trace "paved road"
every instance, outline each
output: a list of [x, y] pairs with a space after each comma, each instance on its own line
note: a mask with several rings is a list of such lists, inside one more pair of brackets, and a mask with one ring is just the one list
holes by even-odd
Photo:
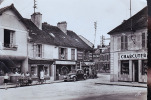
[[96, 79], [89, 79], [85, 81], [69, 82], [56, 83], [52, 84], [48, 84], [33, 86], [24, 87], [16, 88], [11, 88], [7, 90], [0, 89], [0, 100], [146, 100], [146, 93], [147, 89], [145, 88], [132, 87], [118, 86], [100, 85], [93, 84], [96, 82], [100, 80], [100, 78]]

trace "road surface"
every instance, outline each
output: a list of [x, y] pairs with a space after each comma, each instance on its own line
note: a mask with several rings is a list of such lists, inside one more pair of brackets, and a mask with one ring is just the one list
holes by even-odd
[[15, 88], [11, 88], [7, 90], [1, 89], [0, 92], [0, 100], [147, 100], [147, 90], [146, 88], [134, 87], [119, 86], [101, 85], [97, 85], [94, 83], [100, 80], [100, 78], [97, 79], [90, 79], [81, 81], [73, 82], [63, 82], [59, 83], [47, 84], [31, 86]]

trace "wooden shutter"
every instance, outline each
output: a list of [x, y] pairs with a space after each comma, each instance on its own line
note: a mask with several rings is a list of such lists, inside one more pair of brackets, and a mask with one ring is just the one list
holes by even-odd
[[42, 47], [41, 51], [42, 49], [41, 54], [42, 52], [41, 57], [44, 58], [44, 45], [41, 44], [41, 49]]
[[142, 33], [142, 48], [145, 48], [145, 42], [146, 44], [145, 39], [145, 33]]
[[61, 48], [59, 46], [58, 50], [59, 52], [58, 51], [59, 54], [58, 56], [60, 60], [61, 58]]
[[68, 60], [68, 48], [64, 48], [65, 52], [65, 59]]
[[124, 48], [124, 38], [125, 37], [121, 36], [121, 50], [125, 49]]
[[125, 48], [123, 49], [128, 50], [128, 39], [126, 35], [125, 38]]

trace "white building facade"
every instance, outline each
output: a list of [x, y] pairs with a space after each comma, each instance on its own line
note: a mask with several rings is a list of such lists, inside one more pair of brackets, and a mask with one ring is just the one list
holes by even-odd
[[[147, 7], [146, 7], [143, 9], [135, 15], [108, 33], [109, 34], [111, 39], [110, 55], [110, 64], [111, 70], [110, 68], [111, 77], [111, 81], [119, 81], [138, 82], [147, 82]], [[133, 25], [133, 27], [132, 25], [134, 32], [130, 31], [131, 27], [130, 26], [131, 20]]]

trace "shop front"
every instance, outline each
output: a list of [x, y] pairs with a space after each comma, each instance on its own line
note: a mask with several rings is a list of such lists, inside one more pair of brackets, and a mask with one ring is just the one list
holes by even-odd
[[21, 70], [25, 68], [26, 58], [24, 57], [18, 57], [4, 56], [0, 56], [0, 84], [2, 84], [4, 80], [4, 76], [7, 72], [10, 77], [9, 80], [10, 78], [10, 82], [14, 82], [12, 83], [16, 82], [16, 76], [17, 78], [16, 72], [19, 73], [20, 73], [23, 71]]
[[50, 80], [51, 75], [52, 77], [51, 71], [52, 73], [52, 67], [53, 61], [49, 60], [29, 60], [29, 65], [30, 69], [29, 67], [30, 70], [29, 71], [33, 80], [35, 80], [39, 79], [40, 75], [40, 72], [43, 71], [44, 73], [44, 77], [46, 80]]
[[55, 72], [55, 80], [62, 80], [64, 75], [66, 75], [70, 72], [74, 72], [76, 69], [76, 62], [74, 61], [55, 61], [56, 68], [54, 69], [56, 69]]
[[147, 53], [142, 52], [138, 53], [134, 53], [136, 52], [132, 53], [120, 53], [119, 56], [119, 73], [118, 77], [119, 76], [118, 80], [121, 81], [125, 81], [140, 82], [147, 82]]

